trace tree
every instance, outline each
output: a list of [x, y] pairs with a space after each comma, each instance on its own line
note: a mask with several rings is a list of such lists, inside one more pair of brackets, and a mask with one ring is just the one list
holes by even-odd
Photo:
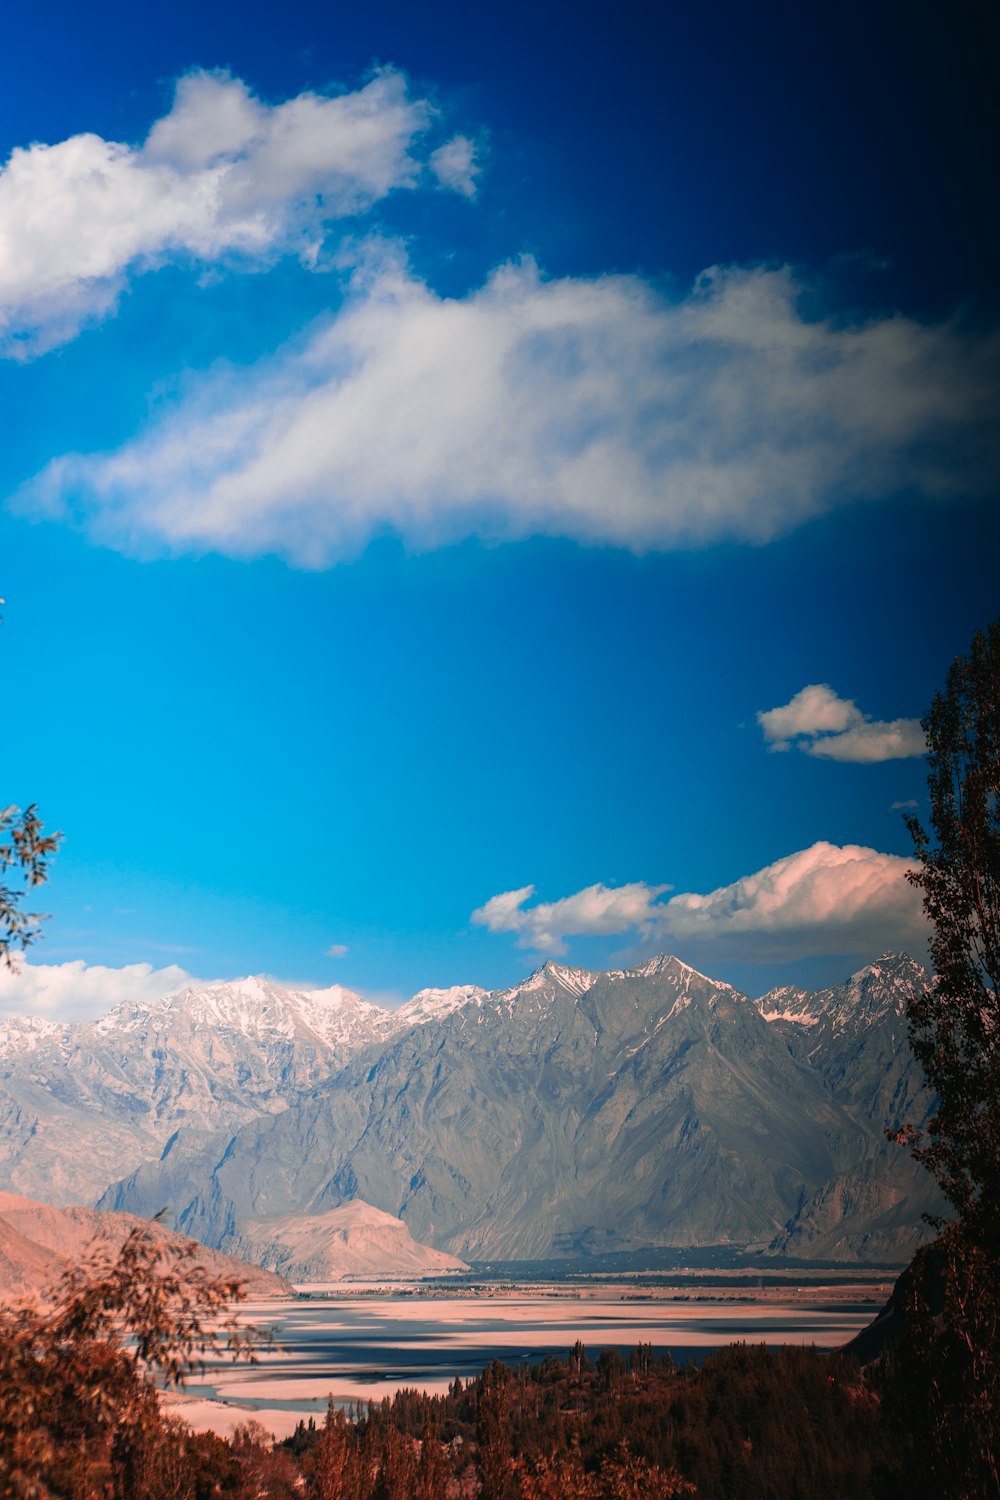
[[920, 866], [909, 878], [923, 893], [923, 907], [932, 925], [931, 954], [937, 981], [908, 1005], [910, 1043], [938, 1100], [927, 1141], [916, 1144], [915, 1154], [934, 1175], [965, 1225], [996, 1230], [1000, 1219], [1000, 619], [974, 637], [969, 656], [957, 658], [922, 724], [927, 738], [933, 841], [915, 816], [906, 818]]
[[[33, 804], [23, 810], [13, 805], [0, 810], [0, 957], [9, 967], [13, 967], [13, 949], [23, 949], [38, 933], [41, 914], [24, 912], [21, 905], [26, 889], [38, 886], [46, 880], [48, 858], [57, 848], [62, 836], [59, 832], [48, 835], [43, 834], [43, 826]], [[9, 885], [5, 878], [8, 871], [13, 871], [19, 884]]]
[[240, 1327], [228, 1306], [243, 1293], [239, 1280], [216, 1277], [198, 1262], [196, 1245], [164, 1246], [142, 1225], [133, 1231], [116, 1254], [102, 1241], [60, 1280], [49, 1306], [29, 1300], [0, 1311], [0, 1494], [13, 1500], [41, 1500], [52, 1495], [80, 1500], [113, 1495], [134, 1500], [164, 1500], [188, 1493], [178, 1475], [193, 1468], [184, 1431], [161, 1416], [154, 1375], [165, 1384], [178, 1384], [203, 1354], [219, 1349], [222, 1338], [235, 1355], [252, 1351], [257, 1331]]
[[[9, 968], [13, 968], [13, 950], [25, 948], [38, 934], [42, 914], [25, 912], [21, 905], [26, 890], [46, 881], [48, 857], [55, 852], [62, 837], [60, 832], [43, 836], [43, 825], [37, 816], [35, 803], [22, 810], [12, 805], [0, 810], [0, 958]], [[5, 877], [12, 870], [17, 884], [8, 884]]]
[[1000, 1495], [1000, 875], [1000, 619], [974, 636], [968, 656], [957, 658], [923, 722], [929, 763], [930, 834], [914, 816], [907, 819], [919, 865], [909, 878], [923, 893], [924, 910], [932, 925], [931, 953], [936, 980], [907, 1003], [910, 1043], [937, 1098], [925, 1138], [908, 1133], [915, 1155], [937, 1179], [958, 1217], [951, 1224], [937, 1218], [938, 1240], [918, 1253], [903, 1286], [904, 1332], [892, 1357], [892, 1397], [909, 1433], [913, 1474], [937, 1494], [971, 1500]]

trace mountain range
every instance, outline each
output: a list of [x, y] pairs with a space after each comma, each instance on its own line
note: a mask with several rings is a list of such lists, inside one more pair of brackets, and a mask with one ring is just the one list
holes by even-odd
[[0, 1187], [61, 1203], [84, 1200], [148, 1217], [166, 1206], [176, 1226], [208, 1245], [261, 1257], [261, 1243], [277, 1244], [294, 1220], [319, 1218], [358, 1200], [401, 1221], [416, 1239], [463, 1260], [521, 1260], [667, 1247], [726, 1245], [803, 1258], [902, 1260], [922, 1237], [921, 1213], [940, 1207], [933, 1185], [903, 1149], [886, 1141], [885, 1128], [925, 1120], [930, 1104], [906, 1041], [905, 999], [929, 980], [906, 955], [886, 955], [838, 985], [815, 993], [786, 987], [754, 1000], [666, 955], [632, 968], [596, 973], [548, 962], [519, 984], [490, 993], [474, 986], [424, 991], [393, 1012], [340, 988], [298, 991], [259, 978], [195, 987], [153, 1004], [124, 1006], [89, 1024], [13, 1019], [0, 1023]]

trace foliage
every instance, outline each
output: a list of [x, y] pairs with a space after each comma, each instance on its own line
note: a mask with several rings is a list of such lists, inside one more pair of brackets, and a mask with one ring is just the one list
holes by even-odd
[[899, 1493], [895, 1485], [901, 1467], [897, 1432], [883, 1421], [880, 1405], [852, 1360], [807, 1349], [771, 1350], [738, 1346], [712, 1354], [703, 1367], [678, 1368], [646, 1347], [628, 1366], [617, 1351], [604, 1351], [591, 1366], [576, 1348], [563, 1360], [549, 1356], [533, 1367], [510, 1368], [495, 1361], [473, 1382], [455, 1381], [446, 1395], [434, 1396], [409, 1390], [367, 1408], [354, 1423], [332, 1409], [321, 1432], [302, 1425], [287, 1449], [300, 1452], [314, 1500], [370, 1500], [393, 1493], [391, 1475], [401, 1473], [399, 1435], [409, 1443], [410, 1475], [419, 1475], [418, 1463], [433, 1462], [435, 1475], [420, 1489], [418, 1476], [397, 1491], [409, 1500], [441, 1500], [501, 1493], [518, 1500], [660, 1500], [697, 1494], [703, 1500], [843, 1500], [879, 1500]]
[[576, 1500], [673, 1500], [696, 1494], [695, 1488], [674, 1469], [664, 1470], [632, 1454], [627, 1443], [623, 1443], [615, 1453], [604, 1458], [597, 1474], [588, 1474], [577, 1454], [562, 1455], [558, 1458], [540, 1458], [533, 1461], [518, 1460], [520, 1500], [563, 1500], [571, 1495]]
[[[13, 968], [13, 950], [25, 948], [39, 933], [43, 914], [24, 912], [21, 904], [27, 889], [36, 887], [46, 881], [48, 858], [55, 852], [62, 837], [60, 831], [50, 835], [43, 834], [43, 825], [37, 815], [35, 803], [23, 810], [13, 805], [0, 809], [0, 958], [9, 968]], [[6, 877], [11, 871], [17, 884], [8, 884]]]
[[928, 747], [932, 840], [915, 816], [907, 819], [920, 867], [910, 877], [923, 893], [924, 909], [933, 926], [931, 952], [937, 982], [909, 1005], [910, 1042], [938, 1101], [928, 1141], [917, 1146], [915, 1153], [940, 1183], [962, 1221], [970, 1226], [984, 1213], [995, 1222], [1000, 1211], [1000, 619], [974, 638], [968, 657], [958, 657], [923, 723]]
[[243, 1293], [240, 1281], [217, 1277], [197, 1262], [195, 1245], [165, 1246], [140, 1225], [116, 1252], [101, 1240], [60, 1281], [49, 1304], [30, 1300], [0, 1310], [0, 1493], [13, 1500], [126, 1496], [133, 1500], [199, 1495], [198, 1466], [186, 1429], [161, 1417], [156, 1381], [177, 1385], [200, 1358], [224, 1345], [237, 1354], [251, 1354], [256, 1332], [238, 1327], [229, 1305]]
[[0, 1312], [0, 1494], [7, 1500], [288, 1500], [480, 1500], [664, 1500], [697, 1495], [703, 1500], [840, 1500], [880, 1500], [891, 1495], [899, 1464], [895, 1436], [852, 1362], [808, 1349], [765, 1350], [738, 1346], [712, 1354], [703, 1367], [680, 1368], [645, 1345], [626, 1362], [619, 1350], [603, 1350], [592, 1363], [580, 1345], [564, 1360], [549, 1356], [533, 1367], [493, 1363], [478, 1377], [436, 1396], [408, 1389], [347, 1416], [331, 1403], [324, 1423], [301, 1424], [291, 1441], [275, 1446], [259, 1423], [247, 1422], [228, 1439], [194, 1432], [162, 1412], [157, 1384], [180, 1382], [193, 1365], [224, 1343], [246, 1352], [248, 1336], [228, 1308], [240, 1284], [213, 1276], [197, 1263], [195, 1246], [164, 1249], [142, 1228], [131, 1235], [116, 1256], [100, 1244], [60, 1282], [49, 1305], [26, 1302]]
[[[46, 880], [48, 859], [56, 850], [62, 837], [61, 832], [45, 835], [34, 804], [23, 810], [11, 805], [0, 811], [0, 957], [9, 967], [13, 967], [13, 950], [26, 947], [38, 934], [41, 914], [24, 912], [21, 904], [27, 889], [41, 884]], [[7, 884], [7, 871], [12, 871], [19, 884]]]
[[964, 1500], [983, 1500], [1000, 1495], [1000, 1392], [998, 1388], [996, 1351], [1000, 1344], [1000, 1270], [995, 1259], [968, 1238], [960, 1224], [949, 1225], [935, 1243], [920, 1250], [901, 1280], [896, 1293], [900, 1314], [900, 1333], [884, 1354], [876, 1375], [888, 1414], [904, 1437], [909, 1490]]
[[955, 1500], [983, 1500], [1000, 1495], [1000, 619], [974, 637], [968, 657], [957, 658], [923, 723], [928, 749], [931, 834], [913, 816], [907, 820], [920, 866], [910, 877], [922, 891], [924, 910], [933, 927], [931, 949], [936, 982], [908, 1002], [909, 1041], [938, 1100], [925, 1139], [905, 1131], [917, 1157], [937, 1179], [958, 1216], [951, 1224], [937, 1218], [938, 1241], [919, 1252], [899, 1289], [902, 1334], [883, 1359], [882, 1384], [910, 1454], [909, 1482]]

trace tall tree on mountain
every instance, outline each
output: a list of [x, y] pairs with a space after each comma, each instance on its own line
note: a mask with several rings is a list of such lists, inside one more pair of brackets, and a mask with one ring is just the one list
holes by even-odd
[[939, 1495], [971, 1500], [1000, 1494], [1000, 619], [974, 637], [968, 656], [957, 658], [923, 722], [929, 763], [930, 834], [914, 816], [907, 819], [919, 865], [909, 878], [923, 893], [924, 910], [932, 925], [931, 953], [937, 981], [908, 1002], [909, 1039], [938, 1101], [925, 1138], [908, 1133], [915, 1154], [939, 1182], [958, 1217], [951, 1224], [938, 1219], [939, 1239], [915, 1258], [904, 1296], [906, 1331], [896, 1357], [897, 1392], [903, 1410], [911, 1412], [915, 1468]]

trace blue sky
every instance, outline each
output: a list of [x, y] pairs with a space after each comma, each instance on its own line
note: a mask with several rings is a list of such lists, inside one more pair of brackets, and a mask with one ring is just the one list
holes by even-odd
[[393, 999], [430, 984], [510, 982], [547, 956], [602, 967], [666, 949], [757, 994], [778, 982], [827, 983], [887, 946], [921, 947], [921, 922], [905, 879], [905, 807], [926, 808], [918, 721], [955, 655], [997, 611], [997, 244], [989, 213], [997, 142], [990, 36], [975, 5], [940, 16], [888, 6], [722, 8], [700, 19], [679, 7], [508, 7], [501, 18], [456, 6], [333, 8], [66, 7], [16, 19], [0, 113], [0, 583], [7, 710], [0, 759], [4, 802], [33, 802], [66, 837], [42, 900], [52, 919], [0, 1006], [76, 1013], [178, 981], [258, 971]]

